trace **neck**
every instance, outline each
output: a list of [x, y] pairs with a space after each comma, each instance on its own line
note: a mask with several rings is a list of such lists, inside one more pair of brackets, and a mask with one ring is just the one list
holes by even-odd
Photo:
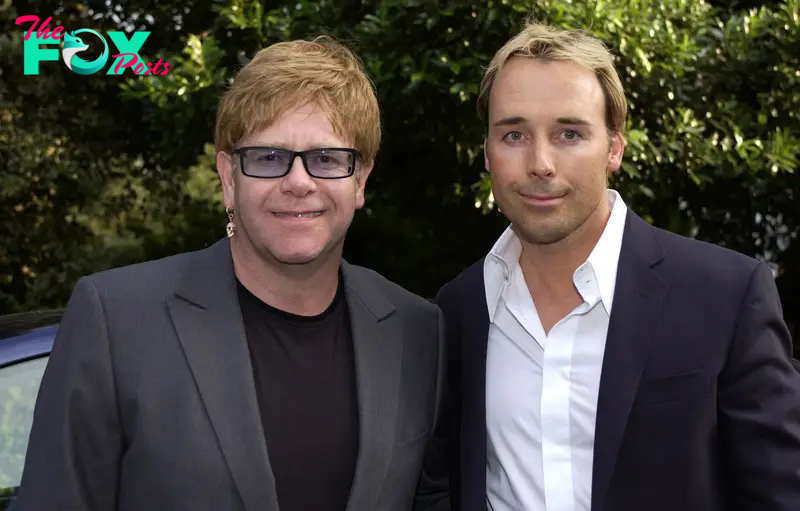
[[267, 260], [244, 238], [237, 235], [230, 239], [235, 274], [240, 282], [254, 295], [264, 302], [277, 309], [297, 315], [310, 316], [321, 314], [329, 307], [335, 296], [338, 286], [342, 247], [341, 244], [331, 252], [320, 256], [315, 260], [307, 264], [293, 265], [284, 264], [274, 259]]
[[578, 267], [586, 261], [599, 240], [610, 216], [610, 208], [605, 196], [596, 209], [582, 225], [561, 241], [546, 245], [537, 245], [522, 241], [522, 250], [519, 262], [527, 283], [552, 298], [567, 297], [572, 295], [576, 292], [573, 281], [573, 276]]

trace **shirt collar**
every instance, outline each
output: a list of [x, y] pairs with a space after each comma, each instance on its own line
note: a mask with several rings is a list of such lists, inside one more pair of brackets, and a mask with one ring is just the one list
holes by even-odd
[[591, 266], [598, 284], [601, 300], [610, 316], [615, 289], [619, 258], [621, 250], [627, 214], [627, 207], [618, 192], [614, 190], [608, 190], [608, 197], [611, 208], [611, 214], [600, 238], [587, 259], [587, 263]]
[[484, 279], [487, 304], [490, 322], [494, 320], [495, 310], [513, 270], [517, 265], [522, 249], [521, 242], [513, 230], [512, 226], [508, 226], [489, 252], [484, 262]]
[[[615, 288], [618, 265], [627, 214], [627, 207], [618, 192], [610, 189], [607, 194], [611, 209], [611, 214], [600, 238], [584, 264], [589, 265], [597, 280], [601, 300], [610, 316]], [[490, 321], [494, 320], [495, 311], [513, 270], [517, 267], [522, 248], [521, 243], [512, 226], [508, 226], [492, 247], [484, 262], [484, 278], [486, 301]]]

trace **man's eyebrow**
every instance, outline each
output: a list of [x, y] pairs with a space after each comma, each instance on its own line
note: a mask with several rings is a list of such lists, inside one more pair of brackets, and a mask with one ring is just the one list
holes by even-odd
[[523, 123], [527, 121], [524, 117], [517, 116], [511, 117], [503, 118], [497, 121], [492, 125], [496, 126], [501, 126], [518, 125]]
[[[556, 119], [557, 124], [570, 125], [590, 126], [593, 124], [587, 120], [577, 117], [560, 117]], [[499, 119], [499, 120], [492, 124], [495, 126], [505, 126], [522, 124], [527, 122], [526, 117], [516, 116]]]
[[591, 126], [592, 123], [584, 119], [576, 117], [560, 117], [555, 120], [559, 124], [572, 125], [576, 125]]
[[[287, 141], [280, 141], [277, 139], [272, 139], [268, 140], [264, 140], [246, 144], [250, 147], [262, 147], [279, 148], [289, 150], [295, 150], [294, 146], [295, 145]], [[324, 141], [316, 143], [303, 145], [300, 150], [314, 150], [322, 148], [341, 147], [347, 147], [347, 145], [330, 141]]]

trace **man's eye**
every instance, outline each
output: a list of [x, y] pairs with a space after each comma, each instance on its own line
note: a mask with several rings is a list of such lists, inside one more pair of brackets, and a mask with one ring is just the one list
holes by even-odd
[[580, 137], [580, 135], [577, 131], [571, 130], [568, 129], [563, 132], [564, 137], [568, 140], [574, 140]]
[[516, 131], [512, 131], [504, 135], [504, 140], [517, 141], [522, 140], [523, 136], [521, 132]]
[[262, 153], [256, 155], [255, 161], [260, 164], [274, 164], [281, 163], [285, 162], [285, 158], [282, 154], [278, 153]]

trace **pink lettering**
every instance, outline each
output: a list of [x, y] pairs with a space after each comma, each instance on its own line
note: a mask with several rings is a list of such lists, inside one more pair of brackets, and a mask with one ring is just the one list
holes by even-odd
[[138, 56], [134, 53], [125, 53], [121, 54], [112, 55], [112, 58], [115, 58], [128, 56], [132, 57], [126, 62], [122, 62], [125, 60], [123, 59], [118, 60], [114, 68], [115, 74], [119, 74], [120, 69], [131, 68], [138, 60]]
[[[159, 59], [155, 66], [151, 63], [138, 62], [138, 56], [134, 53], [125, 53], [113, 55], [111, 57], [116, 59], [120, 57], [131, 57], [129, 60], [121, 59], [117, 62], [114, 68], [114, 73], [119, 74], [120, 69], [132, 69], [133, 72], [138, 75], [148, 75], [152, 74], [167, 75], [170, 69], [168, 62], [164, 62]], [[163, 66], [164, 71], [160, 73], [157, 73], [160, 65]]]
[[48, 24], [53, 19], [49, 16], [40, 26], [36, 33], [38, 37], [46, 39], [50, 37], [51, 29], [47, 28]]
[[[44, 39], [51, 38], [56, 41], [61, 38], [63, 30], [63, 26], [58, 26], [53, 30], [46, 28], [53, 17], [48, 17], [39, 27], [36, 31], [37, 38], [42, 38]], [[35, 15], [25, 15], [17, 18], [16, 17], [15, 24], [18, 25], [28, 22], [32, 22], [31, 26], [25, 34], [24, 39], [27, 41], [39, 22], [39, 17]]]
[[15, 21], [15, 25], [19, 25], [23, 23], [31, 21], [33, 22], [31, 26], [24, 36], [24, 40], [27, 41], [37, 24], [38, 24], [39, 20], [38, 16], [32, 15], [26, 15], [18, 17]]
[[154, 74], [158, 74], [159, 69], [160, 68], [158, 67], [165, 63], [163, 63], [159, 57], [159, 59], [152, 70], [152, 71]]

